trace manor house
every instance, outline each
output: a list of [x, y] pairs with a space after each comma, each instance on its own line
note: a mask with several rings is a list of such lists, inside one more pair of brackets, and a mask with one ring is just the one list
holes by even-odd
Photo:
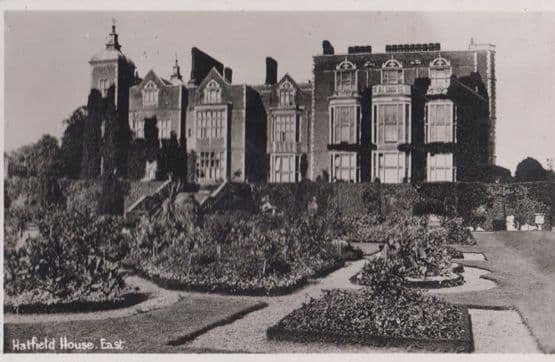
[[314, 55], [312, 78], [309, 82], [299, 82], [286, 73], [278, 77], [278, 63], [271, 57], [266, 58], [265, 83], [252, 85], [233, 82], [232, 69], [197, 48], [191, 50], [192, 59], [189, 79], [185, 81], [176, 60], [167, 79], [150, 69], [141, 79], [132, 60], [122, 53], [114, 25], [104, 50], [91, 58], [91, 89], [97, 89], [104, 95], [114, 85], [117, 111], [126, 115], [133, 139], [145, 138], [145, 119], [155, 117], [159, 138], [163, 141], [176, 136], [187, 155], [188, 180], [198, 184], [217, 184], [224, 181], [247, 182], [298, 182], [304, 179], [334, 182], [358, 182], [379, 181], [383, 183], [457, 181], [472, 180], [478, 169], [495, 165], [496, 91], [495, 45], [470, 43], [467, 50], [442, 50], [438, 43], [387, 45], [384, 52], [373, 53], [371, 46], [351, 46], [344, 52], [336, 52], [330, 41], [323, 41], [321, 54]]

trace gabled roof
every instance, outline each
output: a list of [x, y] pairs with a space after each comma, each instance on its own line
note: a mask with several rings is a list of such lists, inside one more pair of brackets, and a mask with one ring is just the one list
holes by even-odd
[[151, 69], [147, 73], [141, 81], [141, 82], [136, 85], [136, 87], [138, 87], [142, 88], [148, 81], [153, 80], [157, 85], [166, 87], [173, 86], [177, 86], [171, 82], [170, 81], [160, 77]]
[[276, 84], [278, 88], [279, 88], [282, 83], [286, 81], [288, 81], [293, 85], [295, 89], [298, 89], [299, 87], [298, 85], [292, 77], [287, 73], [285, 73], [285, 74]]
[[200, 88], [204, 87], [210, 80], [214, 79], [221, 83], [228, 85], [232, 85], [223, 77], [223, 75], [219, 73], [215, 67], [213, 67], [202, 81], [200, 82], [199, 87]]

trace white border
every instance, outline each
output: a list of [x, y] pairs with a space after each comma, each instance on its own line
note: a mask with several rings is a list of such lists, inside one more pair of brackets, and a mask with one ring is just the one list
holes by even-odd
[[[278, 1], [258, 0], [212, 0], [198, 1], [184, 0], [180, 1], [166, 0], [153, 1], [145, 0], [101, 0], [86, 2], [80, 2], [67, 0], [31, 1], [8, 0], [0, 3], [0, 11], [21, 10], [30, 11], [34, 10], [113, 11], [242, 11], [404, 11], [416, 11], [439, 12], [443, 11], [486, 12], [555, 12], [555, 2], [551, 0], [492, 0], [488, 1], [474, 0], [430, 0], [413, 2], [400, 0], [374, 0], [370, 3], [359, 0], [345, 0], [341, 1], [327, 0], [282, 0]], [[116, 356], [107, 354], [84, 355], [66, 354], [51, 354], [39, 356], [45, 361], [54, 360], [66, 361], [85, 360], [105, 361], [115, 358], [122, 360], [148, 360], [161, 358], [168, 360], [206, 361], [215, 358], [219, 360], [257, 362], [264, 360], [291, 360], [314, 361], [328, 360], [365, 361], [377, 359], [388, 361], [427, 361], [431, 359], [451, 360], [455, 361], [485, 359], [495, 361], [521, 361], [524, 356], [513, 354], [468, 355], [390, 354], [376, 354], [371, 356], [364, 354], [259, 354], [250, 355], [230, 354], [177, 354], [173, 355], [129, 354]], [[0, 107], [2, 114], [1, 144], [4, 145], [4, 71], [0, 75]], [[2, 360], [17, 361], [35, 360], [37, 356], [32, 354], [11, 354], [2, 356]], [[545, 361], [555, 361], [554, 355], [528, 355], [524, 358]], [[0, 65], [4, 68], [4, 35], [0, 39]], [[0, 331], [0, 353], [3, 347], [3, 327]], [[0, 265], [3, 271], [3, 248], [0, 248]], [[0, 19], [0, 27], [4, 32], [4, 15]], [[3, 207], [0, 214], [3, 231]], [[0, 301], [3, 306], [3, 293], [0, 292]], [[3, 204], [3, 191], [0, 199]], [[3, 156], [1, 164], [3, 170]], [[3, 313], [1, 319], [3, 323]]]

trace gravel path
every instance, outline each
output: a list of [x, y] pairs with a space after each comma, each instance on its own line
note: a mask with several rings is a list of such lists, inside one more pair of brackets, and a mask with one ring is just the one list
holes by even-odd
[[475, 348], [475, 352], [480, 353], [541, 353], [535, 341], [524, 324], [519, 314], [513, 310], [495, 311], [491, 310], [469, 309], [471, 317]]
[[465, 260], [470, 260], [485, 261], [486, 259], [483, 253], [469, 252], [463, 252], [463, 256]]
[[195, 348], [212, 348], [220, 350], [257, 352], [296, 353], [323, 352], [388, 352], [393, 351], [402, 352], [402, 349], [382, 348], [375, 348], [355, 345], [351, 346], [315, 343], [311, 344], [304, 344], [288, 342], [274, 341], [266, 339], [266, 329], [302, 305], [302, 303], [320, 295], [324, 289], [342, 288], [347, 289], [356, 289], [361, 288], [350, 283], [348, 279], [362, 268], [366, 260], [361, 260], [349, 264], [345, 267], [332, 273], [325, 278], [321, 279], [291, 295], [265, 298], [268, 307], [249, 314], [233, 323], [213, 329], [189, 343], [188, 347]]
[[447, 288], [429, 289], [427, 292], [431, 294], [450, 294], [470, 292], [487, 290], [496, 287], [496, 283], [490, 280], [485, 279], [480, 277], [491, 272], [483, 269], [465, 266], [464, 271], [460, 274], [464, 277], [464, 281], [463, 285]]

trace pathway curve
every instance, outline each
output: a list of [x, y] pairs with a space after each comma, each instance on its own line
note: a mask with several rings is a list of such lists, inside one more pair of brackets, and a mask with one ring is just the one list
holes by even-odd
[[126, 284], [132, 288], [139, 288], [137, 292], [150, 294], [148, 299], [140, 303], [124, 308], [110, 310], [76, 313], [56, 313], [34, 314], [14, 314], [8, 313], [4, 314], [4, 323], [32, 323], [49, 322], [68, 321], [95, 320], [124, 317], [166, 307], [177, 302], [186, 293], [164, 289], [149, 281], [137, 276], [128, 276], [125, 280]]
[[395, 351], [402, 352], [402, 349], [386, 348], [377, 348], [353, 345], [338, 345], [318, 343], [303, 344], [290, 342], [267, 340], [266, 335], [266, 329], [302, 305], [302, 303], [321, 295], [323, 290], [339, 288], [346, 289], [357, 289], [361, 287], [350, 283], [349, 278], [361, 269], [366, 261], [366, 259], [353, 262], [323, 278], [315, 281], [306, 287], [290, 295], [264, 298], [264, 301], [268, 303], [268, 307], [249, 314], [233, 323], [213, 329], [198, 337], [187, 345], [192, 348], [212, 348], [220, 350], [234, 351], [291, 353], [302, 352], [384, 352]]

